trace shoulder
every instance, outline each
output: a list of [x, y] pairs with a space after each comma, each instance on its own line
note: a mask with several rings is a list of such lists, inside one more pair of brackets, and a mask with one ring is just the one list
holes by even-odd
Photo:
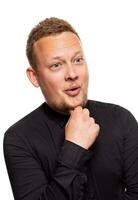
[[88, 102], [88, 107], [90, 111], [90, 112], [97, 120], [98, 121], [105, 123], [105, 122], [109, 125], [114, 124], [120, 127], [121, 127], [126, 130], [138, 130], [138, 123], [137, 121], [131, 112], [127, 109], [119, 105], [110, 103], [103, 102], [90, 100]]
[[119, 112], [124, 114], [127, 113], [125, 114], [130, 114], [130, 111], [123, 107], [119, 105], [111, 103], [104, 102], [92, 100], [88, 100], [88, 104], [89, 108], [97, 111], [106, 112]]
[[108, 119], [110, 116], [112, 120], [112, 117], [116, 119], [118, 119], [122, 121], [128, 121], [130, 119], [136, 121], [136, 120], [132, 113], [127, 109], [119, 105], [111, 103], [103, 102], [92, 100], [88, 100], [88, 107], [90, 111], [91, 112], [95, 114], [97, 117], [97, 115], [101, 115], [102, 117], [106, 117], [107, 115]]
[[23, 135], [29, 135], [33, 130], [37, 130], [40, 125], [40, 124], [44, 123], [44, 121], [46, 117], [45, 107], [45, 103], [44, 103], [30, 113], [28, 114], [24, 117], [18, 121], [10, 127], [9, 127], [5, 133], [5, 137], [13, 135], [17, 135], [17, 133], [19, 137]]

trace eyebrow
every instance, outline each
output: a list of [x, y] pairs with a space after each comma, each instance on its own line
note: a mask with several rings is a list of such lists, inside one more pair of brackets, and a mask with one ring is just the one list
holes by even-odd
[[[81, 54], [83, 53], [81, 51], [77, 51], [77, 53], [76, 51], [72, 58], [73, 59], [76, 55]], [[61, 59], [62, 61], [62, 57], [60, 56], [55, 56], [57, 57], [53, 57], [52, 59], [57, 60], [57, 59]]]

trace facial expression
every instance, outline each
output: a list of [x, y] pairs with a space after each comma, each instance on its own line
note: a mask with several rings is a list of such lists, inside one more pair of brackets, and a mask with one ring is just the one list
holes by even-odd
[[88, 76], [88, 71], [83, 52], [81, 42], [77, 36], [71, 32], [64, 32], [59, 34], [41, 38], [34, 45], [34, 52], [36, 56], [37, 60], [37, 71], [33, 73], [36, 79], [35, 82], [32, 81], [35, 86], [39, 85], [47, 102], [50, 107], [58, 112], [64, 113], [64, 114], [68, 113], [72, 110], [79, 105], [83, 106], [86, 104], [87, 100]]

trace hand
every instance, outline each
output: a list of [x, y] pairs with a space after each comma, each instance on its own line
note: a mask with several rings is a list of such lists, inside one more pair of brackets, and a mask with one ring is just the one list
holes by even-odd
[[74, 143], [75, 143], [80, 146], [86, 149], [88, 149], [95, 141], [99, 133], [100, 127], [97, 123], [96, 125], [94, 118], [90, 117], [89, 114], [89, 110], [85, 108], [84, 109], [80, 106], [77, 107], [73, 110], [75, 111], [71, 111], [71, 115], [66, 125], [65, 130], [65, 139]]

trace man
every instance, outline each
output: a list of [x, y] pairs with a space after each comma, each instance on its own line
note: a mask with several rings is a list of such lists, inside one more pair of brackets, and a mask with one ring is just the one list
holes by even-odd
[[30, 65], [27, 71], [27, 75], [31, 82], [36, 87], [40, 87], [46, 100], [41, 106], [9, 128], [6, 132], [4, 140], [4, 148], [5, 158], [15, 200], [86, 200], [90, 199], [97, 200], [134, 200], [138, 199], [138, 126], [137, 122], [129, 111], [119, 106], [90, 100], [87, 99], [88, 78], [89, 80], [88, 70], [83, 51], [81, 41], [77, 33], [69, 23], [63, 20], [55, 18], [49, 18], [39, 23], [30, 33], [27, 43], [27, 55]]

